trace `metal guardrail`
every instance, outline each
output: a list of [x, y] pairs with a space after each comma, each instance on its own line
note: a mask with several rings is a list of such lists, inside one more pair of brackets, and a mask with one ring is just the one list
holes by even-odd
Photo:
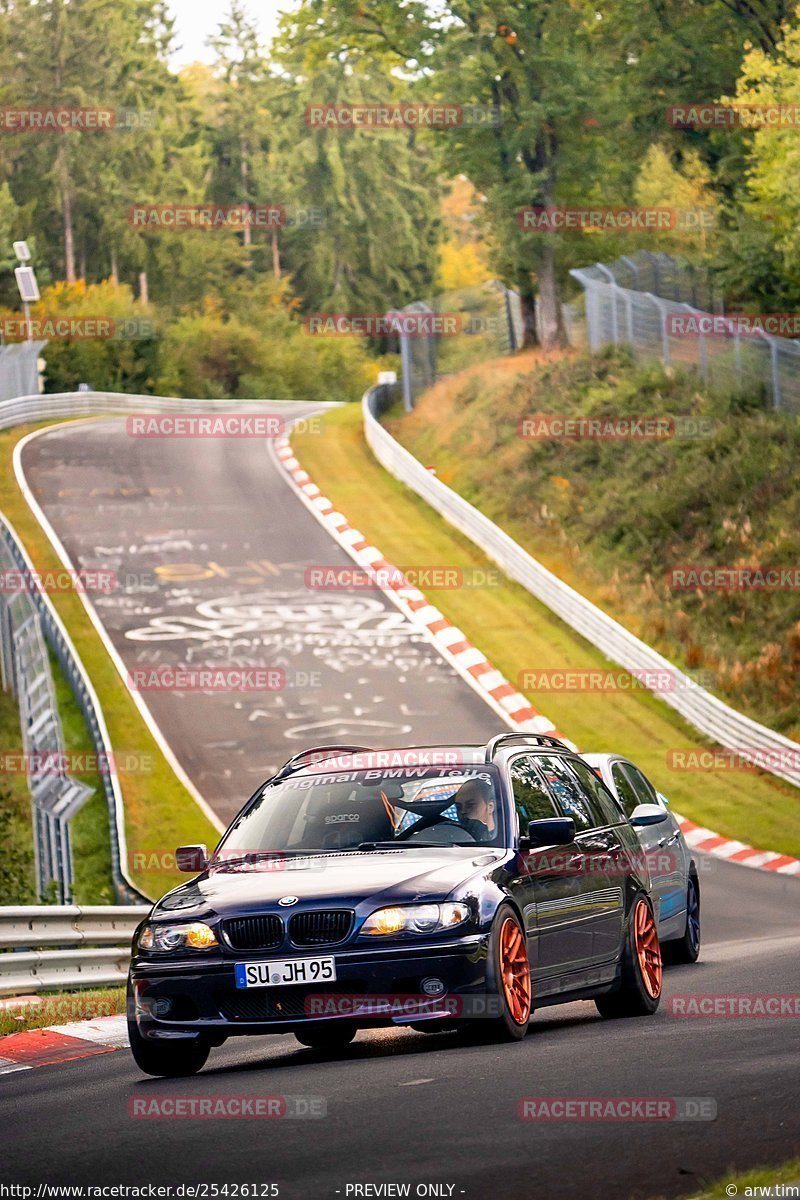
[[38, 896], [45, 896], [52, 885], [56, 886], [57, 898], [62, 904], [72, 898], [73, 870], [69, 822], [92, 793], [92, 789], [70, 777], [64, 766], [64, 743], [50, 661], [42, 634], [42, 622], [26, 578], [19, 569], [14, 542], [9, 530], [0, 517], [0, 564], [4, 585], [0, 590], [0, 669], [3, 689], [15, 695], [19, 705], [25, 767], [32, 799], [35, 868]]
[[365, 438], [376, 458], [387, 471], [411, 489], [479, 547], [510, 576], [611, 660], [632, 672], [669, 672], [675, 687], [659, 693], [660, 698], [683, 716], [690, 724], [722, 746], [752, 758], [748, 751], [758, 751], [759, 766], [800, 787], [800, 745], [729, 707], [547, 569], [487, 517], [432, 474], [381, 425], [378, 416], [393, 395], [392, 385], [369, 388], [362, 401]]
[[[28, 592], [46, 641], [53, 651], [83, 713], [98, 760], [108, 765], [101, 775], [109, 815], [112, 873], [116, 896], [121, 904], [145, 900], [128, 875], [123, 799], [115, 768], [112, 747], [100, 705], [87, 673], [50, 598], [39, 590], [32, 589]], [[0, 402], [0, 430], [30, 423], [62, 418], [113, 414], [221, 412], [230, 411], [234, 403], [236, 412], [259, 412], [271, 401], [210, 401], [101, 392], [75, 392], [49, 395], [31, 394]], [[35, 569], [15, 531], [0, 513], [0, 543], [16, 569], [35, 574]], [[54, 854], [68, 847], [62, 840], [49, 839]], [[25, 711], [27, 697], [20, 697], [21, 709]]]
[[[130, 955], [129, 941], [137, 924], [148, 914], [147, 906], [68, 906], [28, 906], [0, 908], [0, 952], [0, 978], [0, 996], [34, 994], [41, 990], [112, 986], [125, 983]], [[41, 949], [50, 946], [71, 947], [67, 949]]]

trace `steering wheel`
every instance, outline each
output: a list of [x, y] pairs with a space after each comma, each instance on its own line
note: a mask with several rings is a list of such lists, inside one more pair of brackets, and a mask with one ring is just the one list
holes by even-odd
[[454, 827], [459, 828], [469, 836], [473, 842], [477, 842], [475, 836], [459, 821], [448, 818], [439, 813], [425, 817], [414, 825], [405, 830], [396, 837], [395, 841], [404, 841], [409, 839], [412, 835], [422, 830], [438, 825], [450, 825]]

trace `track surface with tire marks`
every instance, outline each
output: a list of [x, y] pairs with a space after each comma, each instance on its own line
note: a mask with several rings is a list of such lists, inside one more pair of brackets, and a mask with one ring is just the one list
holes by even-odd
[[[233, 1040], [213, 1053], [203, 1073], [189, 1080], [163, 1081], [143, 1078], [124, 1051], [1, 1077], [3, 1177], [13, 1182], [112, 1183], [278, 1182], [282, 1198], [344, 1197], [347, 1184], [411, 1183], [453, 1184], [453, 1197], [642, 1197], [688, 1193], [729, 1169], [780, 1162], [800, 1151], [798, 1019], [684, 1019], [671, 1014], [671, 999], [690, 993], [800, 995], [800, 882], [703, 857], [701, 864], [704, 946], [697, 966], [666, 968], [662, 1005], [654, 1017], [604, 1022], [590, 1002], [539, 1010], [523, 1042], [495, 1047], [401, 1029], [361, 1033], [350, 1048], [330, 1057], [300, 1047], [292, 1036]], [[129, 443], [121, 421], [110, 420], [55, 430], [29, 444], [22, 459], [29, 482], [76, 562], [135, 571], [168, 563], [215, 563], [229, 572], [143, 595], [112, 597], [98, 611], [126, 663], [183, 661], [253, 659], [279, 645], [295, 615], [291, 606], [275, 619], [275, 597], [285, 591], [304, 596], [303, 573], [309, 562], [345, 565], [345, 558], [298, 501], [258, 443]], [[356, 637], [357, 661], [328, 670], [318, 641], [291, 640], [285, 665], [322, 670], [322, 685], [303, 694], [300, 717], [279, 703], [266, 717], [246, 698], [152, 696], [151, 707], [184, 767], [219, 814], [226, 818], [260, 775], [292, 749], [323, 738], [391, 742], [486, 738], [499, 721], [428, 646], [404, 635], [403, 672], [388, 654], [378, 658]], [[522, 1097], [708, 1097], [718, 1106], [714, 1122], [525, 1122], [516, 1115]], [[270, 1121], [137, 1120], [128, 1116], [131, 1097], [239, 1095], [321, 1096], [328, 1109], [324, 1119]], [[137, 641], [125, 636], [133, 629], [169, 631], [203, 629], [204, 637]], [[230, 568], [262, 559], [272, 564], [244, 577]], [[371, 721], [405, 727], [384, 734]], [[384, 612], [391, 606], [378, 592], [373, 597]]]

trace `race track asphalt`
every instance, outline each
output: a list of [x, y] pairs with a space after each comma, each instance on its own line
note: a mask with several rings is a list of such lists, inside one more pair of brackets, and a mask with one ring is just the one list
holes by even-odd
[[[381, 1195], [351, 1188], [366, 1184], [443, 1185], [442, 1196], [616, 1200], [690, 1194], [731, 1168], [779, 1163], [800, 1152], [800, 1041], [797, 1018], [680, 1018], [671, 1011], [671, 998], [686, 994], [799, 996], [800, 992], [800, 881], [702, 858], [704, 948], [697, 966], [669, 968], [661, 1008], [653, 1018], [604, 1022], [588, 1001], [540, 1011], [523, 1043], [497, 1046], [398, 1029], [362, 1033], [348, 1050], [329, 1058], [300, 1047], [292, 1036], [234, 1040], [214, 1052], [200, 1076], [176, 1082], [146, 1079], [123, 1051], [0, 1077], [0, 1179], [18, 1184], [277, 1183], [284, 1200]], [[34, 440], [24, 449], [24, 472], [76, 563], [150, 575], [130, 589], [96, 599], [97, 610], [127, 666], [166, 664], [282, 665], [288, 672], [320, 672], [320, 686], [268, 695], [150, 693], [147, 702], [187, 772], [218, 813], [227, 818], [258, 781], [293, 750], [328, 737], [386, 744], [482, 739], [497, 731], [500, 721], [377, 591], [314, 595], [303, 584], [308, 565], [349, 563], [286, 485], [260, 442], [131, 441], [117, 419], [65, 426]], [[517, 1114], [523, 1097], [694, 1097], [714, 1102], [712, 1121], [522, 1121]], [[128, 1115], [132, 1097], [244, 1095], [318, 1097], [327, 1115], [309, 1120], [141, 1120]]]

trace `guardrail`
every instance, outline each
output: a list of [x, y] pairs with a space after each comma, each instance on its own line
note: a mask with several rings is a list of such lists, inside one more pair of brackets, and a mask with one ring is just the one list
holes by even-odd
[[703, 688], [682, 671], [547, 569], [480, 511], [439, 480], [391, 436], [377, 418], [393, 394], [389, 384], [368, 389], [362, 401], [365, 438], [376, 458], [387, 471], [417, 494], [487, 554], [504, 571], [611, 660], [631, 672], [669, 672], [674, 684], [672, 690], [659, 692], [659, 697], [684, 717], [694, 727], [724, 747], [735, 751], [752, 760], [756, 751], [760, 767], [800, 787], [800, 745], [736, 711]]
[[[55, 654], [82, 711], [98, 758], [109, 765], [101, 774], [109, 816], [113, 882], [117, 898], [123, 903], [145, 900], [128, 875], [123, 800], [116, 772], [111, 744], [100, 705], [88, 675], [50, 598], [39, 590], [31, 588], [30, 595], [41, 623], [43, 635]], [[259, 412], [272, 401], [202, 401], [179, 398], [87, 391], [47, 395], [32, 394], [0, 402], [0, 430], [30, 423], [61, 418], [114, 414], [220, 412], [231, 411], [234, 405], [237, 412]], [[16, 567], [23, 571], [36, 572], [15, 530], [0, 516], [0, 535]]]
[[[146, 916], [149, 910], [146, 906], [67, 906], [28, 906], [0, 908], [0, 952], [0, 982], [0, 996], [34, 994], [41, 990], [115, 986], [125, 982], [130, 956], [129, 941], [137, 924]], [[71, 947], [67, 949], [41, 949], [50, 946]]]

